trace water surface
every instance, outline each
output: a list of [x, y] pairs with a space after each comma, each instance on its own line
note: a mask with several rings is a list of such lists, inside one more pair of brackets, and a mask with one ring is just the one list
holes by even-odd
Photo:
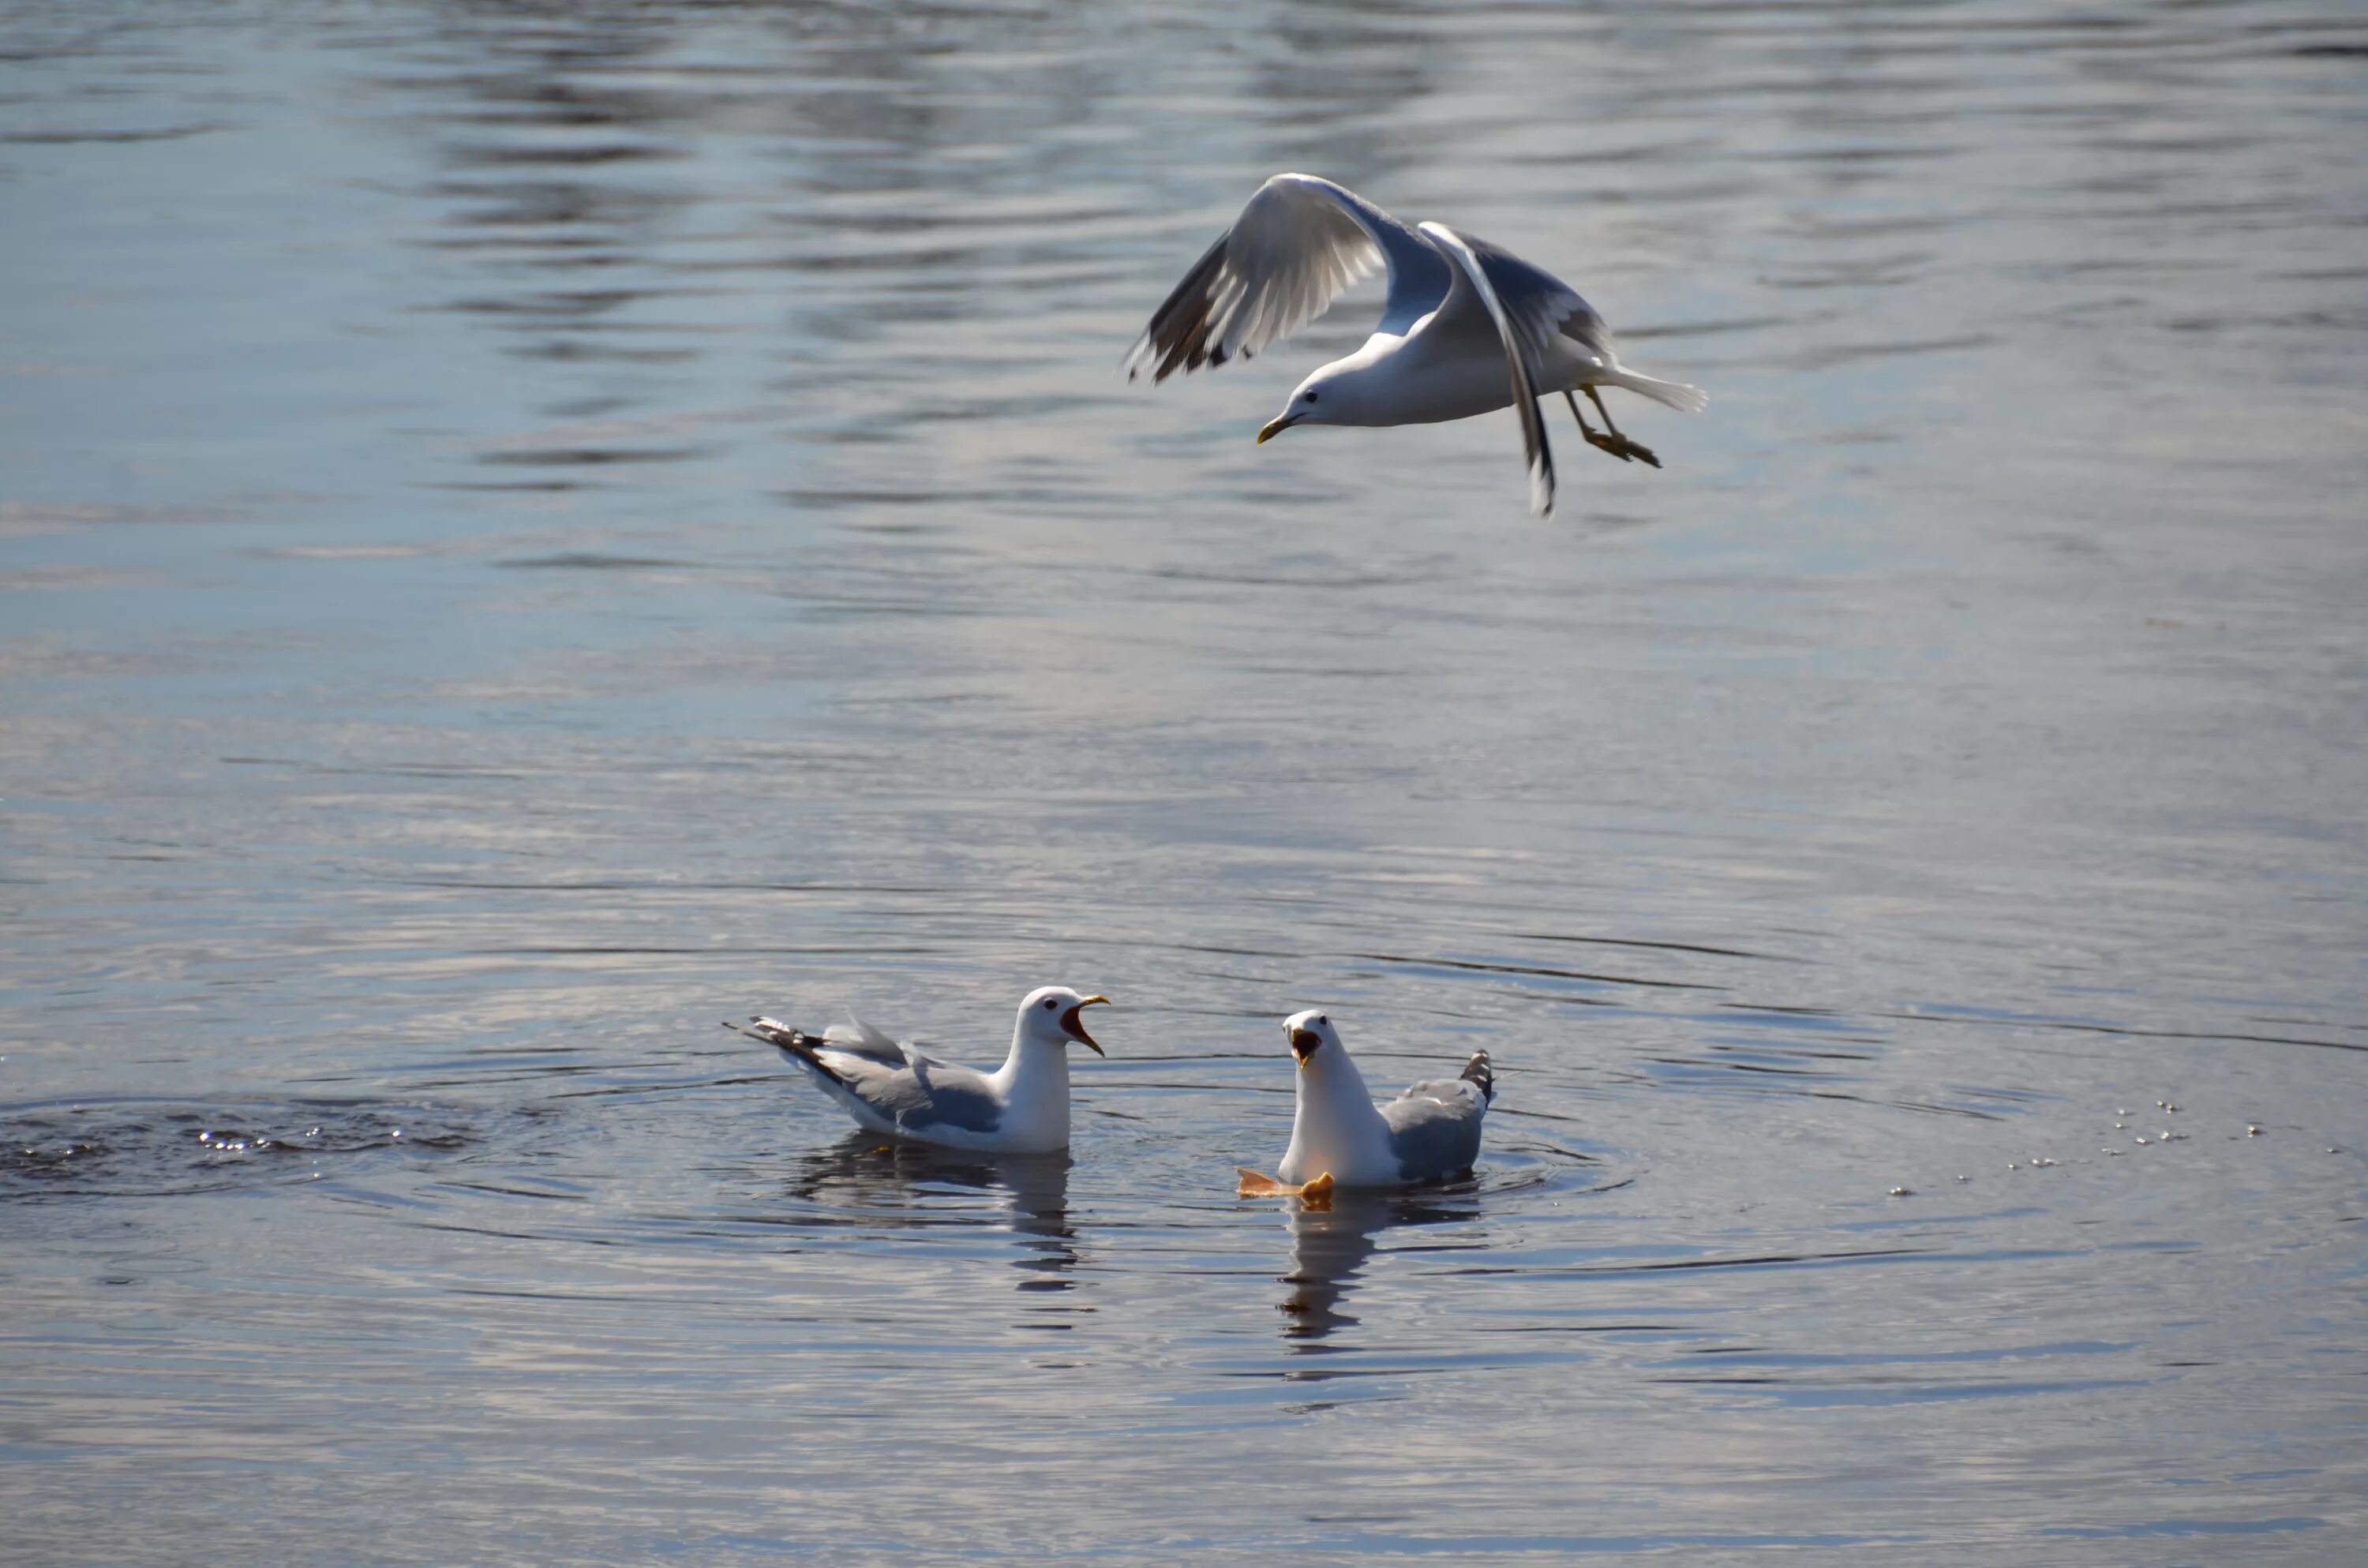
[[[1937, 7], [327, 6], [16, 6], [0, 24], [0, 1506], [11, 1560], [416, 1562], [1636, 1560], [2079, 1563], [2341, 1561], [2368, 1518], [2363, 1295], [2368, 487], [2368, 26], [2281, 4], [2058, 11], [1973, 1]], [[1116, 369], [1145, 314], [1267, 172], [1323, 171], [1406, 214], [1452, 220], [1571, 277], [1648, 369], [1710, 388], [1707, 415], [1618, 409], [1667, 469], [1614, 464], [1560, 427], [1562, 510], [1529, 518], [1512, 421], [1248, 440], [1306, 369], [1360, 339], [1372, 287], [1287, 347], [1152, 392]], [[1019, 995], [1056, 979], [1117, 997], [1079, 1082], [1074, 1158], [1004, 1163], [882, 1150], [719, 1018], [863, 1013], [974, 1061], [999, 1055]], [[1281, 1017], [1327, 1008], [1380, 1085], [1492, 1052], [1502, 1093], [1470, 1182], [1310, 1213], [1231, 1197], [1231, 1166], [1278, 1158], [1292, 1108]]]

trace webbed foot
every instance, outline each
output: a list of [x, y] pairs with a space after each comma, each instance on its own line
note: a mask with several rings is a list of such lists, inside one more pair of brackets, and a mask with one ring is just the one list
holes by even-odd
[[1605, 441], [1605, 449], [1612, 451], [1627, 460], [1641, 460], [1657, 469], [1662, 466], [1656, 455], [1648, 448], [1615, 432]]
[[1288, 1184], [1245, 1167], [1237, 1167], [1237, 1196], [1245, 1198], [1258, 1197], [1298, 1197], [1308, 1209], [1328, 1210], [1335, 1183], [1328, 1171], [1299, 1185]]

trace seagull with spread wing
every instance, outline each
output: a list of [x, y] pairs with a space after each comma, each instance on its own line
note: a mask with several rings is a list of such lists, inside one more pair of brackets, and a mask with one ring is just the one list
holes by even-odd
[[1493, 1074], [1486, 1052], [1473, 1055], [1457, 1078], [1416, 1082], [1395, 1099], [1377, 1107], [1328, 1017], [1310, 1009], [1285, 1020], [1287, 1042], [1299, 1065], [1292, 1135], [1275, 1178], [1238, 1166], [1240, 1196], [1294, 1196], [1322, 1200], [1336, 1187], [1392, 1187], [1460, 1176], [1472, 1168], [1481, 1147], [1484, 1119], [1494, 1098]]
[[[1528, 461], [1532, 511], [1543, 516], [1552, 510], [1555, 478], [1539, 399], [1561, 392], [1589, 443], [1622, 459], [1660, 466], [1654, 452], [1619, 433], [1596, 389], [1618, 386], [1685, 412], [1700, 411], [1709, 400], [1700, 389], [1639, 374], [1622, 366], [1605, 320], [1568, 285], [1507, 251], [1434, 222], [1411, 227], [1336, 183], [1287, 172], [1269, 178], [1161, 305], [1129, 356], [1130, 378], [1148, 367], [1155, 380], [1255, 354], [1322, 313], [1340, 292], [1379, 266], [1388, 272], [1381, 323], [1360, 350], [1316, 369], [1294, 391], [1283, 412], [1259, 430], [1259, 444], [1296, 424], [1387, 426], [1466, 418], [1512, 405], [1519, 413]], [[1606, 430], [1590, 427], [1573, 393], [1582, 390], [1596, 405]]]
[[1080, 1020], [1080, 1010], [1109, 999], [1051, 985], [1032, 991], [1020, 1004], [1008, 1058], [991, 1074], [939, 1060], [856, 1018], [815, 1036], [764, 1017], [727, 1027], [777, 1048], [864, 1127], [876, 1132], [946, 1147], [1000, 1153], [1043, 1153], [1065, 1150], [1070, 1139], [1070, 1082], [1065, 1046], [1073, 1040], [1103, 1054]]

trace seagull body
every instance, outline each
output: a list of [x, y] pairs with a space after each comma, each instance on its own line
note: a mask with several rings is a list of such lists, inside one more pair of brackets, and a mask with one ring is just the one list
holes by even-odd
[[[1587, 301], [1560, 279], [1497, 247], [1434, 222], [1411, 227], [1339, 185], [1305, 174], [1279, 174], [1269, 179], [1156, 312], [1129, 357], [1130, 375], [1150, 368], [1154, 380], [1253, 355], [1319, 315], [1344, 289], [1379, 266], [1388, 273], [1382, 321], [1363, 347], [1306, 377], [1258, 441], [1300, 424], [1386, 426], [1461, 419], [1514, 405], [1520, 414], [1535, 512], [1552, 510], [1555, 475], [1538, 400], [1562, 392], [1588, 442], [1616, 456], [1659, 465], [1653, 452], [1619, 434], [1595, 389], [1618, 386], [1690, 413], [1708, 403], [1699, 389], [1639, 374], [1621, 365], [1609, 326]], [[1584, 390], [1603, 415], [1607, 433], [1590, 428], [1572, 392]]]
[[1043, 987], [1030, 993], [1020, 1005], [1009, 1053], [1002, 1067], [991, 1074], [941, 1061], [854, 1017], [816, 1036], [759, 1016], [739, 1031], [780, 1050], [864, 1127], [875, 1132], [950, 1148], [1003, 1153], [1055, 1153], [1068, 1146], [1070, 1083], [1065, 1047], [1073, 1040], [1103, 1054], [1079, 1020], [1079, 1009], [1109, 1000], [1101, 995], [1084, 996], [1065, 987]]
[[1493, 1097], [1493, 1076], [1486, 1053], [1474, 1053], [1458, 1078], [1417, 1082], [1386, 1106], [1376, 1106], [1355, 1063], [1325, 1015], [1308, 1010], [1288, 1019], [1284, 1030], [1299, 1066], [1292, 1141], [1279, 1168], [1279, 1182], [1245, 1170], [1244, 1194], [1294, 1193], [1317, 1197], [1333, 1187], [1400, 1187], [1463, 1174], [1471, 1168], [1480, 1150], [1484, 1118]]

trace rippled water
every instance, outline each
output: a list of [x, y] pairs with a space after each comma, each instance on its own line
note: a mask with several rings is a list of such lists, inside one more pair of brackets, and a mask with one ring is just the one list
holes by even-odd
[[[2346, 1561], [2364, 1524], [2368, 596], [2368, 23], [2308, 6], [902, 7], [88, 5], [0, 11], [0, 1527], [10, 1561], [1259, 1561], [1349, 1557], [2078, 1563]], [[1370, 289], [1286, 349], [1154, 392], [1117, 373], [1141, 320], [1266, 172], [1321, 170], [1405, 213], [1452, 220], [1573, 278], [1650, 369], [1713, 391], [1704, 416], [1622, 408], [1665, 472], [1609, 462], [1561, 427], [1562, 512], [1530, 519], [1511, 420], [1248, 441], [1304, 371], [1360, 338]], [[1118, 997], [1084, 1062], [1074, 1159], [1000, 1163], [882, 1150], [719, 1020], [759, 1008], [818, 1024], [848, 1004], [971, 1060], [997, 1056], [1019, 994], [1053, 979]], [[1470, 1183], [1306, 1213], [1232, 1198], [1230, 1167], [1279, 1156], [1292, 1105], [1281, 1016], [1327, 1007], [1379, 1086], [1492, 1051], [1502, 1092]]]

